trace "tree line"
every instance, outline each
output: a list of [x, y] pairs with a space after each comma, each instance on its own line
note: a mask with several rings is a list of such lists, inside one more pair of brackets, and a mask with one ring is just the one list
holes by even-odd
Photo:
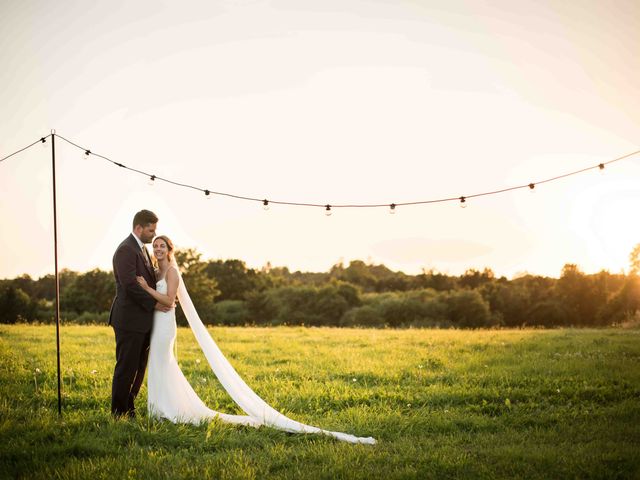
[[[640, 243], [630, 254], [630, 273], [613, 274], [605, 270], [595, 274], [584, 274], [576, 264], [565, 265], [559, 278], [525, 275], [510, 280], [495, 276], [491, 269], [480, 270], [470, 269], [458, 277], [430, 270], [414, 276], [358, 260], [334, 265], [328, 272], [292, 272], [285, 267], [248, 268], [242, 260], [203, 260], [201, 254], [192, 249], [177, 251], [176, 257], [191, 297], [204, 323], [212, 325], [291, 325], [393, 328], [422, 327], [438, 327], [442, 328], [606, 326], [640, 318]], [[115, 292], [115, 283], [111, 272], [96, 269], [83, 273], [64, 270], [60, 273], [61, 315], [64, 322], [83, 324], [107, 323], [109, 309]], [[36, 280], [26, 274], [13, 279], [0, 280], [0, 323], [32, 322], [49, 323], [54, 319], [55, 284], [54, 275], [46, 275]], [[182, 310], [177, 308], [177, 320], [180, 325], [187, 325]]]

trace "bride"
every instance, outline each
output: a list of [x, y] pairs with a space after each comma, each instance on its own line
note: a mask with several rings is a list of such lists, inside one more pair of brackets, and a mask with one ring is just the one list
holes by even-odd
[[182, 373], [173, 352], [177, 332], [174, 307], [167, 312], [155, 311], [149, 351], [147, 386], [149, 415], [158, 418], [165, 418], [175, 423], [198, 423], [216, 417], [225, 422], [259, 427], [263, 425], [294, 433], [315, 433], [328, 435], [350, 443], [376, 444], [373, 437], [357, 437], [347, 433], [329, 431], [300, 423], [283, 415], [264, 402], [242, 379], [221, 352], [199, 317], [185, 287], [173, 255], [174, 245], [167, 236], [158, 236], [153, 242], [153, 250], [159, 269], [156, 290], [150, 287], [142, 277], [137, 277], [140, 285], [160, 303], [173, 307], [177, 296], [196, 339], [216, 376], [227, 392], [247, 415], [231, 415], [212, 410], [202, 402]]

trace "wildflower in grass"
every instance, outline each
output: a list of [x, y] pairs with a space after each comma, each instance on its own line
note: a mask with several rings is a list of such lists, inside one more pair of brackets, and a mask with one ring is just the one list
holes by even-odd
[[201, 360], [200, 359], [196, 359], [195, 362], [196, 364], [200, 364], [201, 362]]
[[95, 375], [99, 372], [95, 369], [90, 372], [92, 375]]
[[35, 388], [35, 392], [38, 393], [38, 388], [37, 375], [41, 373], [41, 370], [38, 368], [36, 368], [34, 372], [34, 378]]
[[411, 403], [409, 403], [408, 402], [407, 407], [411, 407]]
[[75, 378], [73, 369], [72, 368], [68, 368], [66, 373], [67, 373], [69, 380], [69, 387], [71, 387], [74, 379]]
[[357, 380], [358, 379], [354, 378], [353, 377], [352, 382], [357, 382]]

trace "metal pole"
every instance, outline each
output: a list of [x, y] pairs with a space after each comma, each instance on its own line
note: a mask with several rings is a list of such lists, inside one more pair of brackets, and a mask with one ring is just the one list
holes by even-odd
[[58, 415], [62, 416], [61, 404], [61, 375], [60, 352], [60, 292], [59, 283], [58, 260], [57, 226], [56, 183], [55, 158], [55, 130], [51, 130], [52, 154], [52, 167], [53, 189], [53, 208], [54, 230], [54, 247], [55, 269], [56, 311], [55, 309], [56, 331], [57, 363], [58, 399]]

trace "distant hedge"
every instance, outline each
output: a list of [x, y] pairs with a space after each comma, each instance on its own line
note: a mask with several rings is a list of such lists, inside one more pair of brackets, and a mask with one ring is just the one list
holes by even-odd
[[[526, 275], [508, 281], [505, 277], [496, 278], [491, 270], [470, 270], [459, 276], [451, 276], [432, 271], [411, 275], [392, 271], [383, 265], [368, 265], [361, 261], [352, 261], [347, 268], [339, 263], [326, 273], [292, 272], [285, 268], [248, 269], [241, 260], [203, 261], [198, 253], [192, 250], [177, 252], [178, 263], [183, 266], [183, 278], [201, 318], [209, 325], [295, 325], [387, 328], [432, 327], [446, 328], [604, 326], [625, 322], [640, 317], [640, 279], [637, 274], [640, 251], [637, 247], [630, 274], [612, 274], [606, 271], [588, 275], [572, 264], [565, 265], [559, 278]], [[60, 275], [61, 307], [63, 322], [79, 324], [98, 323], [106, 324], [115, 289], [113, 274], [98, 269], [83, 273], [63, 270]], [[14, 279], [0, 280], [0, 323], [33, 322], [52, 322], [54, 314], [55, 281], [51, 274], [35, 280], [24, 274]], [[178, 307], [177, 318], [181, 326], [187, 322]]]

